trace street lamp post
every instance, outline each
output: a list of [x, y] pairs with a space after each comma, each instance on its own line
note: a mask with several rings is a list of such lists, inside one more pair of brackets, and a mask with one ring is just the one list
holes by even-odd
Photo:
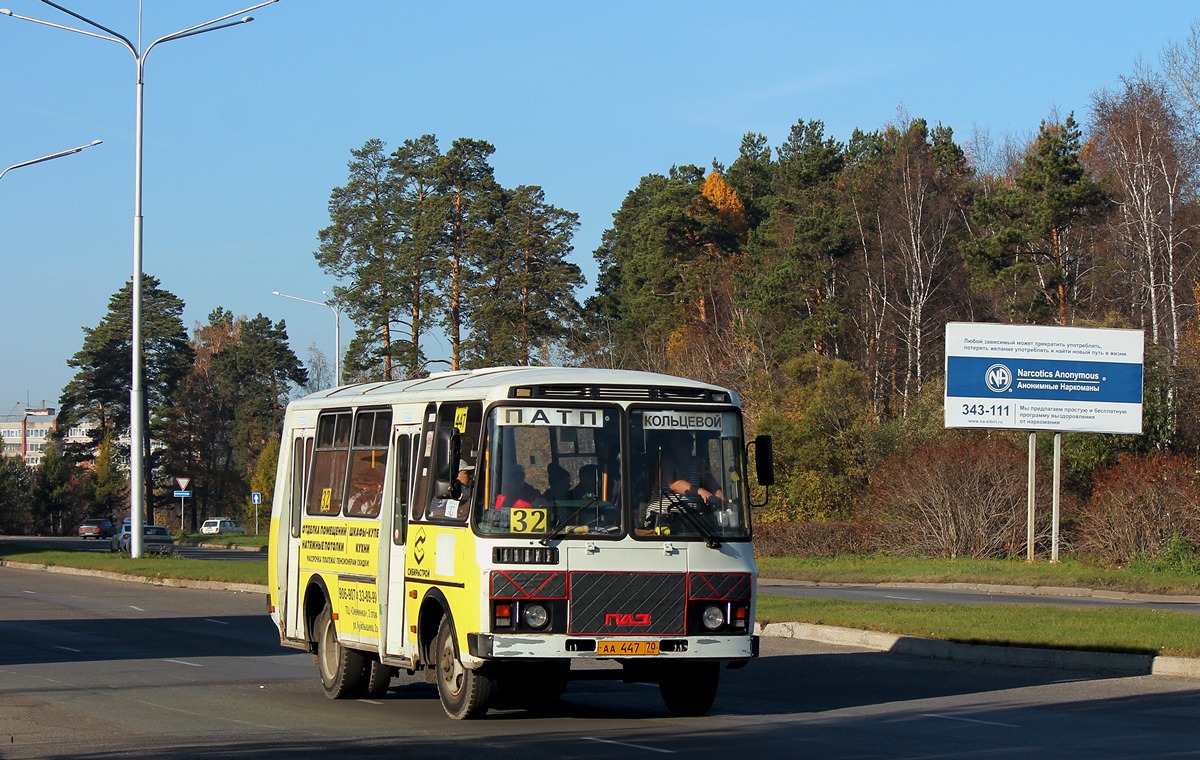
[[[340, 333], [340, 320], [341, 312], [332, 301], [321, 302], [282, 293], [278, 291], [272, 291], [272, 294], [278, 296], [320, 306], [325, 306], [331, 309], [335, 316], [335, 347], [334, 356], [335, 366], [334, 371], [335, 381], [335, 385], [340, 386], [342, 383], [341, 366]], [[327, 291], [322, 291], [322, 295], [327, 295]]]
[[144, 431], [145, 400], [142, 385], [142, 254], [143, 232], [142, 198], [144, 68], [148, 54], [158, 44], [247, 23], [253, 20], [249, 15], [233, 21], [229, 19], [276, 2], [271, 0], [178, 31], [156, 39], [141, 51], [126, 37], [62, 6], [48, 0], [41, 1], [99, 30], [102, 34], [16, 14], [8, 9], [0, 9], [0, 14], [46, 26], [120, 44], [133, 55], [136, 66], [133, 271], [132, 294], [130, 423], [130, 498], [131, 520], [130, 555], [135, 558], [142, 557], [143, 531], [143, 518], [145, 510]]
[[[77, 153], [85, 149], [102, 143], [102, 140], [94, 140], [91, 143], [66, 150], [57, 152], [49, 155], [15, 164], [6, 168], [0, 172], [0, 179], [10, 170], [24, 167]], [[3, 9], [0, 9], [0, 13], [3, 13]]]

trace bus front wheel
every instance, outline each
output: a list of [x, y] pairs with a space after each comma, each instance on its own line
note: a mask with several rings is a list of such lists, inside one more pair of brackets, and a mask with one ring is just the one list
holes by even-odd
[[338, 641], [330, 608], [327, 604], [318, 616], [315, 623], [316, 643], [316, 658], [323, 688], [327, 697], [334, 699], [355, 697], [359, 695], [367, 666], [366, 658], [360, 653], [342, 646]]
[[666, 707], [673, 715], [692, 717], [704, 715], [709, 711], [716, 697], [719, 679], [719, 663], [714, 662], [688, 663], [680, 663], [672, 667], [665, 668], [660, 674], [659, 683], [660, 693]]
[[491, 696], [493, 683], [491, 678], [477, 669], [469, 669], [464, 666], [458, 652], [449, 615], [445, 615], [440, 623], [435, 646], [435, 662], [437, 687], [444, 710], [452, 718], [457, 720], [478, 718], [486, 714]]

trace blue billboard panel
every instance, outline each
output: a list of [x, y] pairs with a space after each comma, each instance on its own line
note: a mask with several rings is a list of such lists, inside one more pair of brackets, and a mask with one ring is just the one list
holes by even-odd
[[1143, 338], [1141, 331], [962, 323], [948, 323], [946, 330], [945, 426], [1117, 433], [1140, 433], [1142, 424]]
[[1140, 404], [1142, 399], [1142, 364], [1046, 360], [1042, 359], [1001, 359], [994, 357], [947, 357], [947, 396], [962, 397], [1005, 397], [1015, 399], [1028, 399], [1114, 402]]

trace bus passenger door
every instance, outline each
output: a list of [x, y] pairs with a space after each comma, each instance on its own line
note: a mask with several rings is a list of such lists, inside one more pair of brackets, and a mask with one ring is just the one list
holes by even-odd
[[292, 441], [290, 494], [286, 541], [286, 566], [281, 574], [281, 583], [286, 592], [280, 596], [286, 606], [286, 629], [288, 637], [300, 639], [306, 634], [300, 583], [299, 560], [301, 540], [301, 530], [314, 443], [313, 430], [296, 430]]
[[392, 504], [391, 533], [388, 543], [386, 609], [386, 632], [385, 651], [386, 655], [409, 656], [406, 650], [407, 635], [405, 616], [405, 545], [408, 526], [409, 508], [412, 498], [414, 448], [420, 432], [419, 426], [396, 426], [395, 431], [394, 462], [395, 472]]

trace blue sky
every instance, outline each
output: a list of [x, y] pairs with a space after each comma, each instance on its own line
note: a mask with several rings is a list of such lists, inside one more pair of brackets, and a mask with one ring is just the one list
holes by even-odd
[[[1029, 137], [1052, 111], [1073, 112], [1086, 124], [1091, 95], [1133, 71], [1137, 59], [1155, 67], [1165, 45], [1185, 38], [1200, 9], [1194, 2], [950, 2], [676, 2], [403, 2], [399, 0], [285, 0], [255, 11], [253, 23], [160, 45], [146, 59], [143, 268], [186, 302], [185, 325], [190, 329], [216, 308], [286, 320], [294, 349], [303, 362], [311, 342], [332, 357], [334, 325], [330, 310], [272, 296], [272, 290], [316, 300], [335, 283], [313, 260], [331, 189], [345, 182], [350, 150], [376, 137], [393, 149], [406, 139], [436, 133], [444, 150], [458, 136], [491, 141], [497, 179], [506, 186], [541, 185], [551, 203], [580, 214], [574, 257], [594, 286], [594, 250], [627, 192], [647, 173], [665, 173], [674, 164], [732, 163], [745, 132], [761, 132], [776, 147], [798, 119], [820, 119], [837, 139], [892, 122], [899, 111], [951, 126], [962, 142], [981, 129], [995, 139]], [[53, 406], [72, 373], [66, 362], [105, 313], [109, 297], [132, 275], [135, 68], [132, 54], [115, 44], [0, 16], [0, 168], [99, 139], [104, 143], [72, 156], [11, 171], [0, 182], [0, 360], [0, 415], [24, 404]], [[254, 3], [220, 0], [143, 0], [143, 37], [146, 42]], [[61, 0], [60, 4], [137, 40], [137, 0]], [[12, 12], [73, 26], [81, 23], [36, 0], [0, 0]], [[353, 332], [343, 321], [343, 345]]]

